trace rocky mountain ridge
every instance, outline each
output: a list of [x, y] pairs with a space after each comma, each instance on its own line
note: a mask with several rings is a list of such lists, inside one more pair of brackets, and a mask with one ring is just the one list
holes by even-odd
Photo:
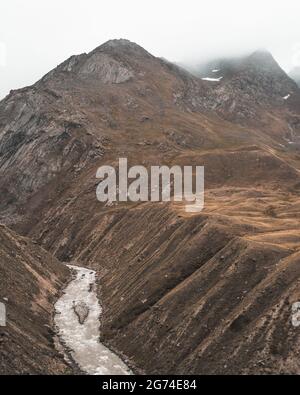
[[[101, 279], [101, 299], [104, 303], [102, 340], [127, 357], [136, 370], [149, 373], [299, 373], [298, 350], [299, 336], [289, 319], [292, 304], [298, 299], [299, 266], [300, 170], [299, 148], [300, 128], [299, 88], [279, 67], [270, 54], [256, 53], [244, 59], [209, 65], [212, 74], [195, 75], [163, 59], [156, 58], [137, 45], [126, 40], [112, 40], [89, 53], [71, 57], [32, 86], [12, 92], [0, 104], [0, 221], [19, 233], [28, 237], [62, 262], [73, 262], [96, 270]], [[96, 200], [96, 170], [101, 165], [116, 165], [120, 157], [127, 157], [130, 165], [205, 165], [205, 210], [201, 214], [188, 215], [179, 203], [121, 203], [110, 207]], [[58, 266], [48, 265], [54, 276]]]

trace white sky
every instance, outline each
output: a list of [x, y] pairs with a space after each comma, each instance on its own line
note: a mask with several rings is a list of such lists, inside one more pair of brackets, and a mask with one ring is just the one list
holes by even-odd
[[89, 51], [111, 38], [126, 38], [136, 42], [155, 55], [164, 57], [172, 61], [181, 61], [201, 62], [212, 56], [237, 54], [261, 48], [269, 49], [282, 67], [288, 71], [294, 66], [300, 63], [300, 0], [216, 0], [210, 1], [192, 0], [53, 0], [1, 0], [0, 5], [0, 99], [10, 91], [33, 83], [71, 55]]

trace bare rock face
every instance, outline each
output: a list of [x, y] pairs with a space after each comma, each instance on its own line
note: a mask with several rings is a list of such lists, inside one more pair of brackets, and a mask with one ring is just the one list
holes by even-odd
[[74, 74], [78, 78], [92, 79], [105, 84], [118, 84], [126, 82], [135, 76], [135, 69], [137, 64], [133, 61], [135, 57], [143, 61], [146, 58], [154, 58], [142, 48], [135, 44], [127, 40], [111, 40], [87, 54], [83, 54], [71, 57], [48, 74], [43, 79], [43, 81], [50, 80], [56, 77], [61, 72]]
[[81, 302], [74, 304], [73, 308], [75, 313], [77, 316], [80, 324], [83, 325], [88, 317], [89, 313], [89, 309], [88, 305], [84, 302]]
[[97, 53], [97, 52], [91, 55], [79, 70], [79, 74], [83, 76], [91, 76], [100, 80], [104, 83], [113, 83], [117, 84], [126, 82], [127, 81], [134, 76], [134, 72], [120, 62], [103, 53]]
[[[57, 68], [56, 71], [76, 74], [77, 78], [87, 78], [96, 80], [105, 84], [116, 84], [123, 83], [134, 77], [134, 73], [128, 64], [119, 59], [115, 59], [114, 57], [100, 49], [98, 49], [88, 54], [84, 54], [77, 56], [73, 56]], [[55, 70], [46, 77], [47, 80], [55, 74]]]

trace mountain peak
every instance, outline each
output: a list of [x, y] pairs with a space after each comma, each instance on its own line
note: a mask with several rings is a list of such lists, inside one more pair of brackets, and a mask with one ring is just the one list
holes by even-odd
[[112, 47], [112, 48], [128, 46], [126, 47], [139, 47], [137, 44], [127, 39], [119, 38], [121, 39], [113, 39], [109, 40], [101, 45], [100, 48], [107, 47]]
[[151, 54], [147, 52], [144, 48], [134, 42], [131, 41], [127, 39], [121, 39], [112, 39], [106, 42], [98, 47], [94, 50], [93, 49], [92, 53], [97, 52], [106, 52], [114, 54], [128, 54], [128, 53], [132, 55], [139, 56], [139, 55], [146, 56], [152, 56]]
[[256, 58], [261, 60], [270, 61], [274, 61], [274, 58], [270, 51], [269, 51], [266, 49], [258, 49], [256, 50], [250, 54], [250, 57]]
[[258, 50], [254, 52], [245, 60], [245, 64], [246, 63], [250, 62], [253, 66], [270, 70], [279, 70], [280, 68], [279, 64], [277, 62], [269, 51], [265, 50]]
[[[88, 78], [105, 83], [120, 83], [125, 82], [134, 77], [136, 71], [140, 69], [140, 65], [144, 65], [146, 60], [154, 57], [143, 48], [137, 44], [126, 39], [112, 39], [99, 46], [87, 54], [76, 55], [72, 56], [43, 78], [43, 81], [49, 81], [58, 72], [70, 72], [85, 79]], [[65, 78], [65, 73], [62, 77]]]
[[231, 77], [242, 70], [248, 69], [257, 70], [274, 72], [272, 71], [282, 71], [280, 67], [270, 52], [264, 49], [260, 49], [255, 51], [252, 53], [243, 56], [231, 57], [224, 57], [213, 59], [208, 62], [192, 66], [187, 66], [187, 69], [191, 70], [196, 76], [201, 77], [219, 77], [219, 73], [224, 79], [227, 77]]

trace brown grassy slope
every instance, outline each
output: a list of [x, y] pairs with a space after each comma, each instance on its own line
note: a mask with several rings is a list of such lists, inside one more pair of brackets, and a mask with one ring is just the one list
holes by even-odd
[[[92, 261], [94, 267], [101, 267], [103, 275], [101, 293], [105, 308], [104, 314], [103, 337], [118, 350], [122, 352], [147, 373], [277, 373], [299, 373], [299, 331], [291, 326], [291, 306], [299, 297], [299, 253], [294, 253], [295, 247], [284, 245], [285, 238], [260, 242], [269, 221], [262, 213], [254, 228], [252, 217], [248, 222], [244, 217], [235, 219], [222, 215], [203, 215], [184, 218], [177, 217], [168, 210], [160, 208], [155, 209], [148, 206], [124, 215], [112, 229], [108, 227], [104, 234], [98, 229], [98, 242], [94, 247]], [[299, 237], [299, 212], [288, 237]], [[248, 236], [257, 233], [258, 241], [254, 241]], [[284, 218], [280, 226], [284, 228]], [[299, 239], [297, 245], [299, 251]]]
[[60, 291], [68, 279], [68, 270], [47, 252], [34, 244], [28, 239], [20, 237], [1, 225], [0, 230], [0, 300], [6, 304], [7, 312], [7, 327], [0, 329], [0, 374], [59, 374], [71, 372], [70, 368], [58, 354], [54, 347], [52, 318], [53, 310], [53, 305]]
[[[120, 318], [111, 324], [118, 334], [111, 338], [111, 326], [106, 333], [107, 339], [149, 373], [239, 374], [244, 373], [299, 373], [299, 335], [297, 329], [292, 327], [290, 320], [291, 314], [291, 303], [299, 299], [299, 255], [293, 266], [288, 265], [289, 275], [285, 276], [283, 268], [279, 273], [275, 268], [280, 259], [286, 257], [287, 251], [268, 246], [246, 242], [240, 239], [234, 239], [205, 263], [200, 261], [203, 256], [198, 251], [200, 260], [195, 263], [189, 255], [184, 270], [193, 273], [179, 280], [174, 288], [161, 288], [165, 291], [153, 304], [148, 292], [150, 286], [143, 286], [143, 297], [138, 293], [136, 303], [147, 305], [142, 313], [132, 317], [130, 309], [126, 308], [128, 300], [127, 293], [133, 294], [128, 285], [122, 293], [124, 302], [117, 308], [127, 320], [130, 316], [133, 320], [122, 328]], [[159, 287], [164, 279], [162, 275], [156, 277], [156, 283]], [[111, 288], [118, 283], [113, 281], [108, 284]], [[133, 288], [137, 287], [135, 283], [129, 285]], [[173, 260], [169, 269], [175, 264]]]
[[[100, 203], [91, 204], [95, 186], [91, 186], [90, 191], [50, 212], [49, 217], [40, 229], [36, 229], [34, 235], [56, 254], [65, 259], [75, 260], [98, 270], [101, 276], [101, 296], [104, 306], [103, 338], [128, 357], [138, 367], [150, 373], [194, 372], [199, 373], [292, 373], [299, 372], [297, 348], [298, 344], [297, 329], [291, 327], [291, 305], [298, 298], [297, 287], [299, 276], [296, 263], [289, 268], [291, 262], [297, 261], [300, 242], [299, 232], [300, 204], [298, 189], [299, 177], [295, 169], [286, 164], [252, 150], [253, 162], [245, 155], [245, 167], [241, 159], [242, 152], [231, 152], [222, 161], [222, 171], [232, 176], [214, 178], [213, 165], [209, 166], [205, 211], [199, 215], [187, 214], [181, 204], [133, 204], [103, 208]], [[287, 340], [277, 352], [272, 344], [277, 342], [278, 332]], [[244, 300], [247, 296], [249, 303], [248, 307], [253, 313], [244, 319]], [[292, 271], [288, 283], [279, 279], [285, 276], [285, 267]], [[272, 314], [284, 300], [285, 304], [271, 320]], [[238, 155], [240, 167], [228, 159]], [[260, 290], [269, 287], [271, 291], [260, 296]], [[221, 167], [218, 162], [220, 155], [215, 156], [216, 169]], [[285, 262], [277, 272], [277, 266], [283, 257]], [[278, 279], [274, 286], [272, 275], [275, 271]], [[243, 330], [231, 329], [239, 326], [241, 319]], [[64, 233], [62, 237], [56, 238], [59, 230]], [[259, 326], [263, 322], [269, 322], [269, 326]], [[202, 346], [209, 351], [202, 354]], [[257, 180], [260, 169], [265, 169]], [[233, 351], [236, 356], [230, 360]], [[233, 326], [227, 331], [227, 325]], [[222, 334], [226, 330], [226, 339]]]
[[[31, 228], [36, 211], [56, 205], [48, 199], [56, 200], [72, 184], [88, 176], [87, 170], [101, 164], [114, 161], [121, 156], [129, 157], [135, 162], [148, 164], [167, 163], [179, 154], [194, 150], [196, 155], [208, 150], [233, 148], [248, 145], [257, 145], [263, 150], [273, 149], [291, 161], [296, 154], [285, 139], [295, 139], [300, 134], [299, 107], [290, 109], [289, 103], [282, 99], [284, 75], [272, 77], [272, 66], [266, 73], [264, 63], [252, 69], [253, 65], [235, 76], [235, 84], [224, 81], [216, 88], [178, 68], [151, 55], [135, 44], [112, 41], [98, 48], [90, 53], [71, 58], [34, 85], [11, 93], [0, 105], [0, 150], [1, 200], [0, 209], [3, 222], [18, 225], [17, 229], [26, 232], [26, 222]], [[246, 110], [241, 126], [240, 111], [234, 109], [234, 102], [243, 102], [243, 107], [255, 115], [249, 118]], [[242, 89], [250, 77], [255, 81], [248, 93]], [[225, 103], [225, 108], [218, 112], [218, 100]], [[230, 113], [230, 122], [226, 122], [224, 111]], [[292, 97], [300, 95], [298, 89]]]
[[[300, 164], [298, 147], [287, 140], [299, 141], [299, 106], [291, 108], [283, 99], [282, 83], [270, 96], [268, 92], [274, 82], [268, 73], [254, 73], [258, 80], [244, 93], [243, 87], [253, 72], [244, 71], [231, 83], [224, 82], [214, 92], [209, 85], [131, 45], [117, 48], [114, 44], [98, 48], [90, 54], [70, 59], [34, 86], [10, 94], [0, 105], [0, 130], [1, 220], [23, 233], [31, 236], [61, 260], [72, 261], [95, 268], [102, 277], [101, 295], [104, 305], [103, 338], [130, 358], [137, 367], [148, 372], [212, 373], [299, 372], [297, 348], [298, 344], [297, 333], [290, 325], [291, 303], [299, 297], [294, 291], [298, 280], [297, 263], [299, 248], [299, 174]], [[206, 210], [201, 215], [187, 215], [180, 204], [124, 204], [108, 207], [96, 201], [96, 168], [103, 164], [117, 164], [118, 157], [128, 157], [131, 165], [183, 164], [206, 165]], [[217, 111], [215, 95], [225, 98], [224, 104]], [[285, 338], [282, 347], [275, 347], [281, 335]], [[284, 265], [291, 273], [284, 281]], [[117, 83], [116, 78], [126, 78], [122, 83]]]
[[[146, 204], [105, 207], [95, 200], [96, 183], [95, 178], [96, 166], [85, 170], [57, 196], [56, 205], [50, 210], [40, 197], [30, 202], [32, 212], [36, 202], [42, 206], [44, 221], [31, 228], [31, 235], [62, 260], [73, 260], [94, 268], [102, 275], [101, 297], [104, 304], [104, 322], [102, 330], [104, 340], [131, 359], [133, 364], [149, 373], [277, 373], [299, 373], [297, 348], [298, 344], [297, 332], [290, 324], [291, 305], [297, 298], [297, 294], [290, 299], [299, 277], [296, 271], [288, 284], [279, 281], [278, 289], [271, 288], [270, 294], [275, 293], [275, 299], [266, 293], [259, 300], [255, 293], [267, 284], [269, 276], [282, 258], [290, 256], [299, 248], [299, 180], [297, 157], [291, 164], [281, 152], [248, 145], [236, 146], [230, 148], [198, 150], [180, 150], [177, 156], [169, 159], [169, 164], [204, 164], [206, 168], [206, 202], [204, 214], [197, 216], [187, 215], [181, 205]], [[151, 145], [144, 147], [142, 153], [149, 163], [155, 160]], [[286, 340], [277, 353], [275, 345], [279, 332]], [[252, 313], [244, 319], [244, 300], [249, 296], [249, 308]], [[279, 309], [275, 319], [271, 318], [275, 309]], [[286, 301], [282, 308], [282, 300]]]

